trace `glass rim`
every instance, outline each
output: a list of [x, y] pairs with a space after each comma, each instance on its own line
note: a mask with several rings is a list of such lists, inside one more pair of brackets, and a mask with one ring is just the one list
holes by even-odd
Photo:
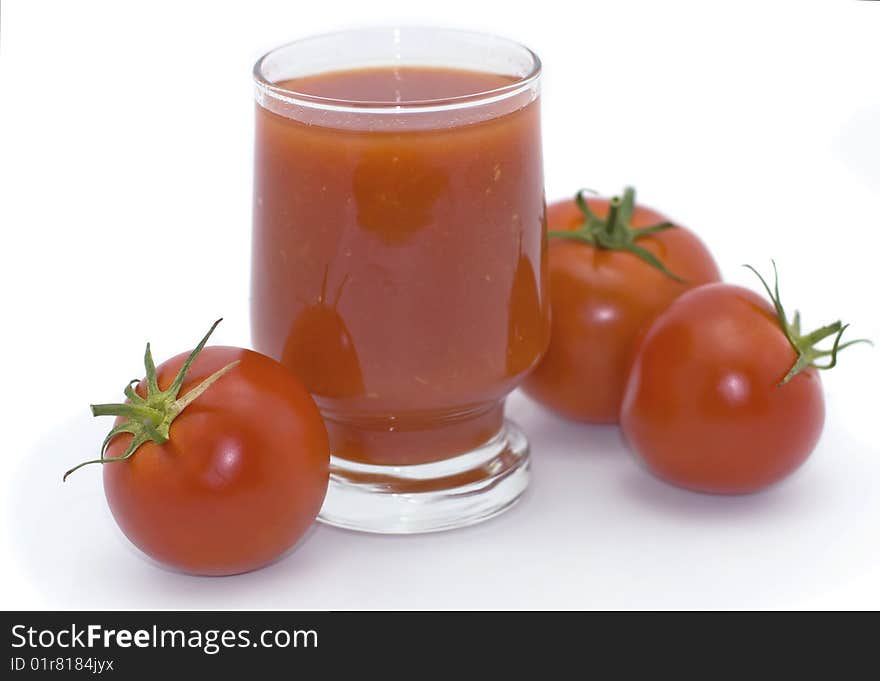
[[[533, 87], [542, 75], [542, 63], [537, 54], [522, 43], [489, 33], [460, 29], [424, 26], [382, 26], [367, 28], [357, 28], [306, 36], [273, 48], [261, 56], [255, 63], [252, 73], [256, 88], [261, 95], [272, 97], [293, 105], [332, 111], [379, 114], [426, 113], [486, 105], [513, 97]], [[271, 57], [282, 51], [311, 41], [361, 33], [370, 33], [380, 31], [420, 32], [430, 31], [502, 42], [509, 47], [524, 51], [531, 63], [527, 75], [516, 77], [511, 83], [495, 88], [451, 97], [404, 101], [400, 102], [359, 100], [322, 97], [279, 86], [266, 78], [263, 72], [264, 63]]]

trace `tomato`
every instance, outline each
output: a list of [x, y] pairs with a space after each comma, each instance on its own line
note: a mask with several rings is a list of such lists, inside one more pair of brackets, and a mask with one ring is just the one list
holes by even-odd
[[[777, 481], [794, 471], [811, 454], [821, 434], [825, 412], [823, 392], [817, 369], [834, 366], [837, 351], [857, 340], [838, 346], [844, 327], [839, 322], [801, 337], [798, 317], [790, 324], [778, 299], [778, 286], [773, 307], [752, 291], [734, 285], [710, 284], [684, 294], [656, 319], [637, 350], [626, 388], [621, 414], [621, 425], [625, 438], [653, 472], [676, 485], [704, 492], [731, 494], [754, 492]], [[837, 334], [833, 350], [818, 350], [813, 347], [819, 340]], [[819, 366], [815, 359], [831, 355], [829, 366]]]
[[[634, 204], [634, 190], [626, 190], [623, 200], [614, 199], [624, 211], [629, 201], [631, 214], [616, 218], [622, 241], [605, 247], [576, 239], [552, 237], [561, 233], [575, 233], [590, 219], [576, 201], [566, 200], [548, 206], [548, 227], [551, 236], [548, 257], [552, 320], [550, 345], [544, 357], [522, 386], [526, 394], [565, 417], [595, 423], [617, 423], [626, 378], [637, 339], [655, 317], [682, 293], [698, 285], [719, 280], [719, 271], [710, 253], [693, 233], [680, 226], [639, 236], [639, 229], [664, 222], [665, 218], [657, 212]], [[584, 202], [598, 220], [608, 219], [610, 200], [588, 197]], [[667, 267], [667, 272], [630, 251], [627, 237]]]
[[[291, 372], [272, 359], [252, 351], [233, 347], [208, 347], [200, 351], [186, 373], [179, 394], [183, 398], [213, 374], [236, 362], [172, 419], [164, 444], [140, 435], [144, 442], [128, 454], [135, 434], [124, 432], [111, 437], [103, 461], [104, 490], [113, 516], [128, 539], [153, 559], [184, 572], [206, 575], [226, 575], [253, 570], [275, 560], [298, 541], [316, 518], [326, 493], [329, 477], [329, 445], [326, 431], [314, 401]], [[157, 367], [157, 388], [167, 390], [188, 357], [182, 353]], [[129, 396], [148, 397], [149, 374]], [[120, 405], [96, 405], [95, 414], [120, 412]], [[131, 422], [124, 413], [116, 420], [117, 428]]]

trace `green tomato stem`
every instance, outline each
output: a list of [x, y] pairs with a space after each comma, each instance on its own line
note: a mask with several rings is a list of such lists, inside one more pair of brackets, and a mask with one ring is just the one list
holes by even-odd
[[[144, 355], [146, 396], [142, 397], [134, 389], [137, 379], [130, 381], [124, 390], [128, 402], [90, 405], [94, 416], [112, 415], [125, 418], [114, 426], [102, 442], [99, 458], [81, 463], [64, 474], [64, 481], [73, 472], [86, 465], [97, 463], [103, 464], [124, 461], [131, 457], [140, 446], [150, 441], [161, 445], [169, 440], [171, 425], [176, 417], [213, 384], [237, 365], [239, 361], [232, 362], [212, 374], [182, 396], [178, 396], [189, 370], [221, 320], [217, 320], [187, 358], [170, 385], [165, 391], [160, 389], [155, 365], [149, 342]], [[114, 438], [125, 432], [133, 436], [125, 452], [119, 457], [105, 458], [106, 450]]]
[[674, 227], [673, 223], [666, 221], [642, 228], [633, 228], [631, 223], [635, 208], [635, 188], [625, 187], [622, 197], [614, 196], [609, 201], [608, 213], [604, 219], [597, 216], [590, 208], [584, 195], [586, 190], [578, 191], [574, 200], [585, 220], [576, 230], [554, 230], [548, 232], [548, 238], [561, 238], [578, 241], [600, 249], [627, 251], [681, 284], [686, 281], [669, 270], [659, 257], [635, 242], [640, 239]]
[[[841, 339], [848, 326], [839, 320], [821, 327], [807, 334], [801, 334], [800, 313], [796, 311], [791, 322], [788, 321], [779, 293], [778, 272], [775, 261], [771, 261], [774, 273], [774, 285], [772, 289], [760, 273], [751, 265], [743, 265], [758, 277], [774, 307], [780, 328], [796, 354], [796, 360], [777, 386], [784, 386], [798, 374], [808, 368], [827, 370], [836, 366], [838, 353], [845, 348], [858, 343], [874, 344], [871, 340], [863, 338], [851, 340], [841, 345]], [[834, 335], [834, 342], [830, 349], [817, 349], [816, 344]], [[823, 357], [830, 357], [828, 364], [817, 364], [816, 360]]]

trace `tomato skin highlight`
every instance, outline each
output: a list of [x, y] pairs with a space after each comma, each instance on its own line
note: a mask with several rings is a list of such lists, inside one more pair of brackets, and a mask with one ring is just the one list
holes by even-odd
[[797, 357], [784, 335], [771, 305], [753, 291], [727, 284], [710, 284], [684, 294], [659, 316], [641, 342], [629, 377], [621, 413], [621, 425], [625, 438], [653, 472], [668, 482], [697, 491], [724, 494], [750, 493], [769, 486], [793, 472], [812, 453], [822, 432], [825, 410], [819, 371], [808, 367], [784, 385], [778, 385]]
[[[104, 492], [115, 520], [131, 542], [158, 562], [185, 572], [203, 575], [226, 575], [250, 571], [270, 563], [295, 544], [312, 524], [323, 502], [329, 479], [329, 445], [325, 427], [312, 398], [293, 375], [272, 359], [252, 351], [238, 348], [214, 346], [205, 348], [189, 370], [181, 392], [181, 396], [216, 371], [238, 359], [240, 363], [192, 402], [172, 423], [169, 440], [163, 446], [147, 441], [127, 461], [103, 464]], [[158, 366], [159, 387], [167, 388], [189, 353], [183, 353]], [[106, 457], [119, 458], [131, 440], [130, 434], [116, 436], [108, 448]], [[145, 396], [144, 381], [135, 390]]]
[[[721, 280], [719, 270], [706, 246], [689, 230], [678, 226], [638, 240], [638, 244], [658, 256], [672, 272], [685, 279], [686, 283], [678, 282], [628, 252], [595, 248], [588, 244], [561, 238], [550, 239], [548, 257], [552, 320], [550, 345], [544, 357], [522, 385], [523, 391], [538, 402], [569, 419], [595, 423], [617, 423], [626, 379], [637, 340], [654, 318], [682, 293], [696, 286]], [[578, 228], [585, 218], [573, 200], [564, 200], [548, 206], [548, 230], [570, 231]], [[632, 218], [632, 227], [641, 228], [665, 221], [662, 214], [637, 205]], [[587, 198], [587, 205], [600, 217], [607, 216], [609, 203], [607, 199]]]

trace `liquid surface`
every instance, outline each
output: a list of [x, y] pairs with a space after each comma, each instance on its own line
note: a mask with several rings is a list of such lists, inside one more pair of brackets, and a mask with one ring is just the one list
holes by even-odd
[[[252, 291], [252, 325], [254, 348], [282, 361], [299, 376], [316, 398], [327, 423], [334, 455], [358, 461], [387, 464], [419, 463], [441, 459], [473, 449], [492, 437], [501, 427], [502, 401], [543, 353], [549, 335], [549, 309], [546, 296], [544, 206], [538, 102], [533, 102], [515, 111], [470, 125], [447, 125], [433, 129], [379, 131], [308, 125], [257, 106]], [[410, 68], [401, 80], [400, 69], [375, 69], [336, 73], [285, 83], [292, 90], [379, 101], [403, 81], [407, 97], [474, 91], [503, 76], [448, 70]]]
[[329, 72], [280, 82], [276, 84], [297, 93], [319, 97], [357, 102], [370, 102], [393, 103], [424, 101], [467, 96], [494, 90], [514, 83], [517, 79], [511, 76], [466, 70], [423, 67], [382, 67]]

